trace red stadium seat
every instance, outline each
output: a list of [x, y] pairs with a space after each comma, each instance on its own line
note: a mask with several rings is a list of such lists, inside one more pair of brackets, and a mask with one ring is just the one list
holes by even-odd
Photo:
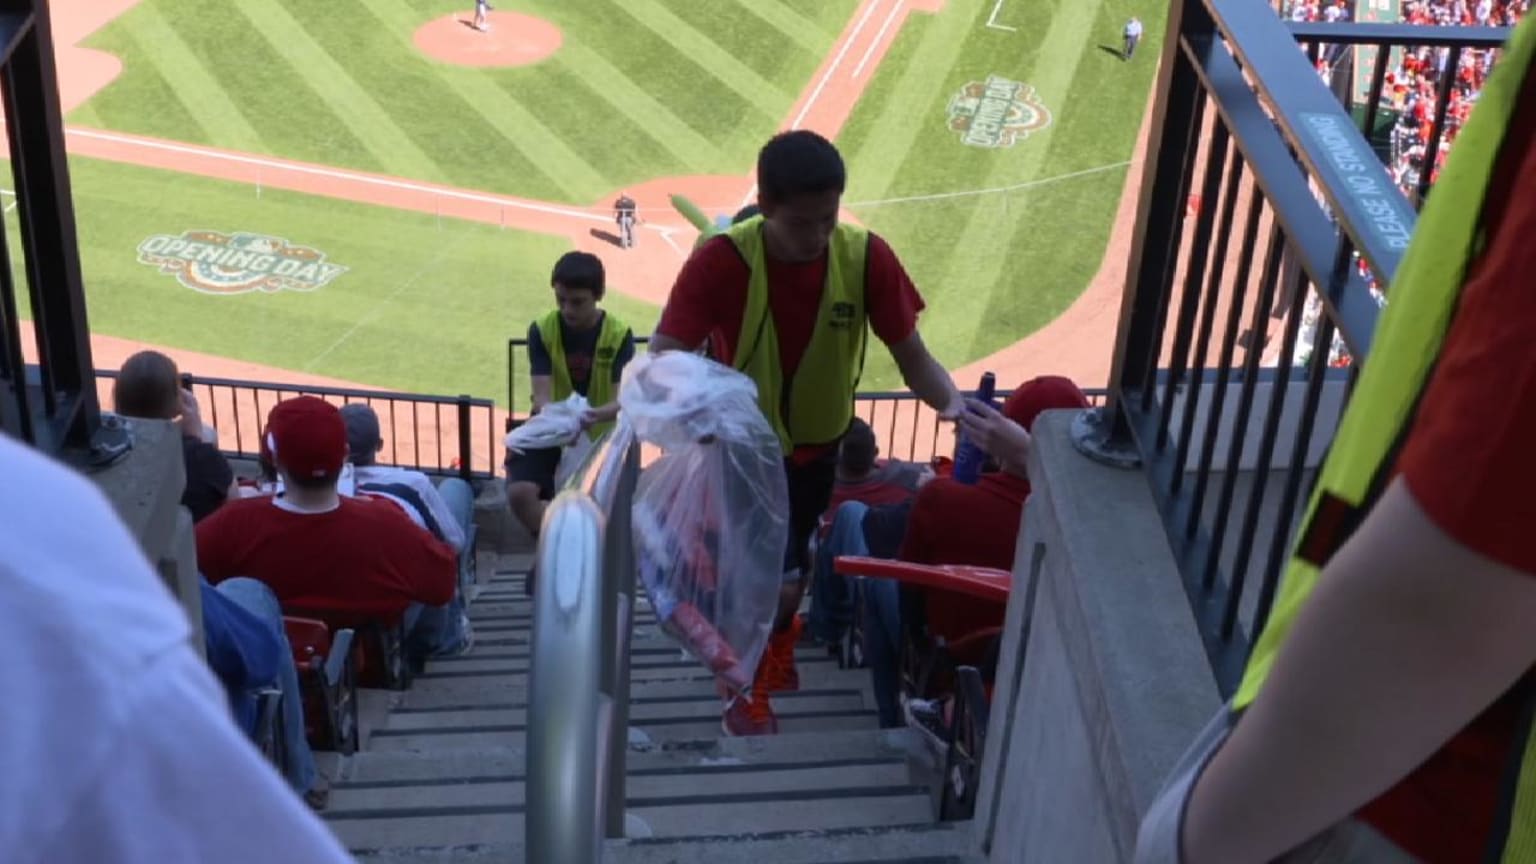
[[309, 618], [284, 616], [284, 626], [291, 646], [303, 696], [306, 736], [314, 749], [337, 751], [344, 754], [354, 753], [358, 745], [358, 716], [356, 668], [352, 659], [354, 636], [352, 629], [332, 630], [325, 622]]

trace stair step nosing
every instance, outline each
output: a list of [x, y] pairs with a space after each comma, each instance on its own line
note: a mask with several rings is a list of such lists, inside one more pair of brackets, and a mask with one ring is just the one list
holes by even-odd
[[[903, 756], [894, 753], [888, 756], [867, 757], [821, 760], [814, 762], [778, 762], [664, 766], [645, 768], [631, 768], [626, 775], [631, 778], [670, 777], [707, 774], [711, 776], [835, 769], [871, 768], [905, 766], [906, 762]], [[459, 778], [438, 778], [427, 780], [335, 781], [330, 787], [334, 790], [360, 790], [421, 787], [426, 788], [493, 784], [526, 781], [526, 774], [478, 775]]]

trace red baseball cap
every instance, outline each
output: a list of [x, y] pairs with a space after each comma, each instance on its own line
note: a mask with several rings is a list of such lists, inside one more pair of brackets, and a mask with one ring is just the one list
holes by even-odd
[[322, 479], [339, 476], [347, 454], [346, 426], [337, 407], [317, 397], [301, 396], [279, 402], [269, 413], [263, 445], [270, 452], [273, 463], [294, 477]]
[[1029, 431], [1037, 415], [1047, 410], [1084, 408], [1090, 407], [1087, 398], [1074, 382], [1064, 376], [1039, 376], [1025, 382], [1017, 388], [1003, 406], [1002, 413]]

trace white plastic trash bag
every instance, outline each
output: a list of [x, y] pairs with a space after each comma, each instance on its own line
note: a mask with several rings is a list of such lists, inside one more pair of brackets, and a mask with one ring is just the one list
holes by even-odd
[[531, 417], [506, 436], [505, 445], [511, 450], [521, 454], [531, 450], [565, 447], [573, 442], [582, 433], [581, 418], [590, 407], [585, 397], [578, 394], [561, 401], [548, 404], [537, 414]]
[[633, 506], [633, 535], [640, 576], [663, 628], [735, 692], [749, 688], [777, 609], [787, 531], [788, 499], [779, 441], [758, 408], [755, 384], [744, 375], [700, 356], [683, 352], [638, 357], [625, 368], [619, 396], [620, 409], [641, 440], [661, 447], [664, 454], [641, 473]]

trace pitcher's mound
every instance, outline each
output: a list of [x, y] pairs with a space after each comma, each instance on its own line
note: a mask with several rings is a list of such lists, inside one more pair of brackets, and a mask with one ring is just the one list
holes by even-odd
[[472, 27], [473, 12], [465, 11], [430, 21], [415, 32], [414, 41], [417, 48], [429, 57], [443, 62], [474, 67], [509, 67], [533, 64], [551, 56], [562, 45], [563, 33], [554, 24], [536, 17], [510, 12], [491, 12], [488, 17], [489, 31], [479, 31]]

